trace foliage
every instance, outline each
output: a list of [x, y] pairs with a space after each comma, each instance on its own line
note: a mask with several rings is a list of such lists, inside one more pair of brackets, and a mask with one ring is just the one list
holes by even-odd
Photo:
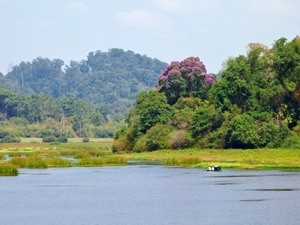
[[281, 145], [282, 148], [289, 149], [300, 149], [300, 136], [296, 134], [293, 134], [291, 135], [287, 138], [286, 139]]
[[29, 168], [33, 169], [48, 168], [48, 166], [45, 160], [44, 160], [40, 157], [33, 156], [31, 157], [13, 157], [10, 161], [11, 164], [21, 168]]
[[193, 144], [193, 140], [192, 136], [188, 131], [184, 130], [176, 130], [169, 134], [169, 136], [168, 147], [171, 149], [183, 149], [188, 147], [192, 145]]
[[3, 143], [19, 143], [21, 140], [17, 133], [5, 131], [4, 130], [0, 130], [0, 142]]
[[[159, 144], [158, 137], [152, 138], [152, 130], [159, 125], [161, 130], [172, 125], [173, 131], [168, 135], [164, 135], [168, 142], [170, 148], [181, 148], [190, 147], [194, 145], [203, 148], [255, 148], [264, 147], [277, 148], [281, 146], [297, 146], [297, 139], [293, 139], [290, 130], [299, 133], [300, 103], [300, 38], [296, 37], [289, 43], [284, 37], [276, 41], [271, 49], [261, 44], [255, 43], [249, 44], [247, 54], [229, 58], [220, 73], [217, 81], [213, 75], [208, 74], [204, 65], [198, 58], [190, 57], [181, 62], [173, 61], [166, 68], [159, 78], [157, 88], [150, 92], [140, 95], [137, 100], [137, 105], [131, 111], [126, 121], [132, 132], [130, 138], [123, 136], [116, 138], [116, 142], [120, 141], [127, 146], [127, 150], [142, 151], [151, 151], [160, 148], [165, 148], [166, 144]], [[166, 97], [159, 97], [159, 93]]]
[[206, 107], [198, 109], [192, 119], [191, 130], [192, 134], [194, 138], [198, 139], [203, 137], [210, 132], [215, 130], [221, 126], [222, 122], [222, 117], [220, 113], [216, 111], [216, 110], [213, 105], [207, 105]]
[[51, 135], [43, 137], [42, 141], [47, 143], [51, 142], [55, 142], [57, 139], [55, 136]]
[[63, 143], [67, 143], [68, 141], [68, 140], [67, 136], [61, 135], [63, 136], [59, 136], [57, 139], [58, 142]]
[[250, 115], [246, 114], [242, 114], [235, 117], [230, 121], [226, 138], [226, 147], [231, 148], [253, 148], [258, 147], [259, 139], [260, 138], [256, 130], [255, 125], [255, 120]]
[[18, 170], [15, 166], [8, 164], [0, 164], [0, 176], [17, 176], [19, 174]]
[[157, 91], [149, 91], [140, 94], [137, 99], [136, 114], [131, 116], [136, 118], [137, 122], [134, 125], [137, 129], [138, 132], [144, 133], [152, 127], [158, 123], [165, 124], [169, 121], [172, 115], [172, 110], [171, 106], [167, 103], [166, 97], [164, 94], [156, 92]]
[[190, 57], [180, 62], [176, 61], [171, 62], [171, 63], [159, 77], [159, 85], [158, 87], [159, 91], [165, 93], [170, 104], [175, 104], [180, 97], [199, 97], [205, 99], [207, 94], [207, 88], [215, 82], [215, 77], [211, 74], [207, 74], [205, 66], [198, 57]]
[[168, 142], [169, 136], [173, 129], [172, 127], [166, 125], [160, 124], [156, 124], [156, 125], [150, 128], [145, 135], [138, 139], [133, 148], [133, 152], [151, 151], [168, 148]]
[[82, 139], [83, 144], [84, 143], [86, 143], [90, 142], [89, 138], [86, 137]]
[[[69, 65], [65, 65], [65, 69], [63, 70], [64, 61], [57, 59], [51, 60], [47, 58], [38, 57], [30, 62], [22, 62], [14, 66], [11, 71], [4, 76], [0, 76], [1, 80], [0, 86], [21, 94], [44, 94], [55, 98], [70, 97], [83, 99], [104, 109], [101, 114], [105, 111], [109, 114], [120, 114], [124, 116], [128, 110], [133, 105], [135, 98], [139, 92], [150, 89], [155, 86], [157, 78], [166, 64], [156, 59], [149, 58], [145, 55], [137, 54], [131, 51], [125, 51], [121, 49], [111, 49], [107, 52], [96, 51], [88, 53], [87, 58], [79, 61], [71, 61]], [[0, 97], [0, 107], [2, 102]]]

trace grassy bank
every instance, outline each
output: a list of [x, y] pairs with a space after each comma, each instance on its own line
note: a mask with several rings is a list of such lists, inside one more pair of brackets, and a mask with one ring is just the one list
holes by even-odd
[[[111, 150], [112, 139], [96, 139], [88, 143], [83, 143], [78, 139], [74, 139], [67, 143], [43, 143], [39, 140], [24, 140], [20, 143], [7, 144], [3, 143], [0, 144], [0, 165], [7, 164], [7, 157], [9, 157], [11, 166], [15, 168], [38, 168], [59, 167], [82, 166], [90, 167], [91, 166], [105, 166], [126, 165], [129, 160], [154, 160], [159, 161], [168, 166], [174, 166], [196, 168], [204, 168], [211, 165], [217, 164], [226, 169], [271, 169], [300, 170], [300, 150], [274, 149], [238, 150], [204, 150], [196, 149], [174, 150], [163, 150], [150, 152], [114, 155]], [[5, 171], [9, 170], [9, 167], [2, 170]]]
[[162, 161], [164, 165], [197, 168], [204, 168], [211, 165], [218, 164], [223, 168], [238, 169], [277, 169], [296, 170], [300, 170], [300, 151], [296, 150], [278, 149], [267, 149], [245, 150], [209, 150], [190, 149], [186, 150], [163, 150], [145, 153], [136, 153], [129, 155], [129, 159], [138, 159], [157, 160]]

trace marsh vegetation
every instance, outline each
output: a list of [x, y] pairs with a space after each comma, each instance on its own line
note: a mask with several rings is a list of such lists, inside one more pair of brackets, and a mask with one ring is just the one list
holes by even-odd
[[271, 149], [239, 150], [233, 149], [223, 150], [201, 149], [161, 150], [150, 152], [117, 154], [112, 152], [113, 139], [93, 139], [88, 143], [84, 143], [79, 139], [71, 139], [69, 143], [44, 143], [39, 139], [25, 139], [20, 143], [4, 143], [0, 144], [0, 176], [17, 175], [18, 168], [23, 168], [42, 169], [56, 167], [73, 167], [71, 166], [86, 167], [117, 166], [128, 165], [128, 161], [137, 161], [142, 160], [155, 161], [159, 161], [162, 165], [195, 168], [204, 168], [213, 164], [219, 164], [222, 168], [235, 169], [271, 169], [300, 170], [300, 151], [288, 149]]

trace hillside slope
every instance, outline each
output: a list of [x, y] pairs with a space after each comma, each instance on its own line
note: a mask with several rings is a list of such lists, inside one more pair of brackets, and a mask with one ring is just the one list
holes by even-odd
[[125, 51], [121, 49], [111, 49], [107, 52], [98, 51], [89, 53], [87, 59], [79, 61], [71, 61], [69, 65], [64, 66], [63, 60], [57, 59], [49, 60], [51, 59], [38, 57], [31, 62], [22, 62], [18, 65], [14, 66], [11, 71], [4, 76], [0, 76], [0, 86], [14, 92], [22, 94], [27, 94], [31, 93], [48, 95], [55, 98], [64, 97], [74, 97], [82, 99], [99, 106], [109, 114], [126, 114], [128, 110], [133, 104], [138, 93], [144, 90], [148, 90], [155, 86], [159, 75], [167, 64], [156, 59], [153, 59], [144, 55], [137, 54], [131, 51]]

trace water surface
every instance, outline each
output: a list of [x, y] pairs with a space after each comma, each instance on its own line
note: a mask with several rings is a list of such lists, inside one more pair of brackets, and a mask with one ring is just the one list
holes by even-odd
[[92, 168], [74, 168], [35, 170], [23, 169], [18, 177], [0, 177], [0, 224], [15, 225], [129, 225], [167, 225], [171, 224], [190, 225], [217, 225], [222, 224], [229, 225], [298, 225], [300, 218], [300, 172], [264, 171], [237, 171], [225, 170], [221, 172], [208, 172], [200, 170], [155, 166], [133, 165], [135, 166]]

